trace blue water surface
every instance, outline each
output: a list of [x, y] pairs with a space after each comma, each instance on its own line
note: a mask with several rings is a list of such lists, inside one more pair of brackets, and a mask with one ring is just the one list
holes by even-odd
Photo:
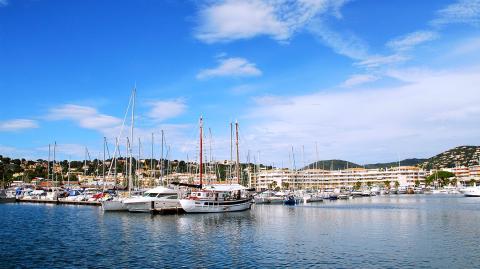
[[187, 215], [159, 215], [123, 213], [103, 213], [100, 207], [64, 205], [24, 204], [0, 204], [0, 268], [176, 268], [180, 267], [197, 268], [269, 268], [280, 267], [303, 268], [480, 268], [480, 199], [463, 197], [456, 195], [393, 195], [380, 197], [360, 198], [344, 201], [328, 201], [303, 206], [257, 205], [249, 211], [234, 213]]

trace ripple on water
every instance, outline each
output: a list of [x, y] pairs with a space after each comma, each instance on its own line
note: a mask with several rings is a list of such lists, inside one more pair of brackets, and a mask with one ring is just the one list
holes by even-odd
[[147, 214], [105, 213], [95, 207], [18, 204], [0, 204], [0, 252], [4, 258], [4, 263], [14, 267], [38, 268], [93, 267], [99, 268], [166, 267], [251, 267], [350, 268], [354, 267], [395, 268], [401, 267], [418, 268], [480, 267], [480, 253], [477, 240], [480, 235], [480, 199], [469, 199], [457, 196], [434, 196], [420, 195], [364, 198], [291, 207], [276, 205], [257, 205], [250, 211], [227, 214], [156, 216]]

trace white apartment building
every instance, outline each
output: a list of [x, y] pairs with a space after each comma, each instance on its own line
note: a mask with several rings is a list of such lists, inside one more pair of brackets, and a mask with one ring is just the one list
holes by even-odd
[[340, 187], [352, 187], [358, 182], [365, 185], [370, 183], [373, 185], [384, 185], [384, 181], [389, 181], [393, 185], [397, 180], [401, 186], [413, 186], [417, 180], [423, 182], [427, 175], [426, 171], [416, 167], [405, 166], [387, 169], [371, 169], [355, 168], [343, 170], [336, 170], [332, 171], [319, 169], [310, 169], [297, 171], [286, 169], [263, 170], [257, 173], [249, 173], [249, 183], [250, 187], [260, 190], [264, 190], [273, 186], [286, 187], [286, 186], [301, 189], [322, 189]]

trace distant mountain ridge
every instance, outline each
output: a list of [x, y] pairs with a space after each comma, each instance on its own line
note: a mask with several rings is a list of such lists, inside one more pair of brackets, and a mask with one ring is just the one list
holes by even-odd
[[350, 168], [357, 168], [361, 167], [369, 169], [388, 168], [395, 167], [399, 165], [404, 166], [417, 166], [425, 169], [442, 168], [451, 168], [457, 166], [468, 166], [480, 164], [480, 146], [458, 146], [427, 159], [417, 158], [411, 158], [395, 162], [379, 163], [360, 165], [349, 161], [336, 159], [332, 160], [323, 160], [312, 163], [302, 169], [309, 168], [315, 168], [329, 170], [340, 170]]
[[[399, 165], [399, 162], [377, 163], [371, 164], [361, 165], [351, 162], [343, 160], [333, 159], [335, 160], [323, 160], [312, 163], [302, 169], [308, 168], [310, 169], [315, 168], [327, 170], [341, 170], [349, 168], [364, 168], [368, 169], [389, 168], [394, 167]], [[426, 161], [428, 159], [420, 159], [413, 158], [400, 161], [400, 165], [405, 166], [415, 166]]]
[[334, 159], [332, 160], [323, 160], [315, 162], [310, 164], [306, 167], [302, 168], [303, 169], [307, 168], [309, 169], [318, 168], [316, 169], [333, 170], [340, 170], [350, 168], [354, 168], [363, 167], [359, 165], [354, 163], [343, 160]]
[[405, 159], [398, 162], [378, 163], [373, 164], [369, 164], [365, 165], [365, 168], [369, 169], [382, 168], [387, 168], [399, 166], [399, 165], [404, 166], [416, 166], [421, 163], [425, 162], [428, 159], [422, 159], [412, 158], [408, 158], [410, 159]]

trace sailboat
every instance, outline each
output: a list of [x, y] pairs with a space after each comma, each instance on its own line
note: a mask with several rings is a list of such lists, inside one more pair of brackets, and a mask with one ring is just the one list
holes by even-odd
[[186, 199], [181, 199], [180, 203], [185, 212], [190, 213], [210, 213], [231, 212], [247, 210], [251, 208], [252, 202], [252, 198], [248, 192], [247, 188], [239, 184], [240, 180], [240, 169], [238, 145], [238, 123], [236, 123], [236, 149], [237, 153], [236, 170], [237, 183], [231, 184], [217, 184], [203, 185], [203, 125], [203, 120], [201, 116], [200, 121], [200, 141], [199, 174], [200, 184], [190, 186], [198, 189], [192, 192]]
[[[123, 197], [115, 196], [101, 202], [103, 211], [124, 211], [129, 210], [124, 202], [125, 198]], [[133, 159], [131, 147], [128, 146], [128, 137], [127, 140], [127, 150], [130, 155], [129, 159], [128, 184], [128, 197], [131, 197], [132, 187], [133, 183], [132, 172], [132, 165]], [[127, 109], [127, 113], [131, 103], [132, 107], [131, 116], [130, 137], [133, 143], [134, 119], [135, 101], [136, 89], [134, 86], [131, 96], [128, 108]], [[122, 128], [123, 130], [123, 125]]]

